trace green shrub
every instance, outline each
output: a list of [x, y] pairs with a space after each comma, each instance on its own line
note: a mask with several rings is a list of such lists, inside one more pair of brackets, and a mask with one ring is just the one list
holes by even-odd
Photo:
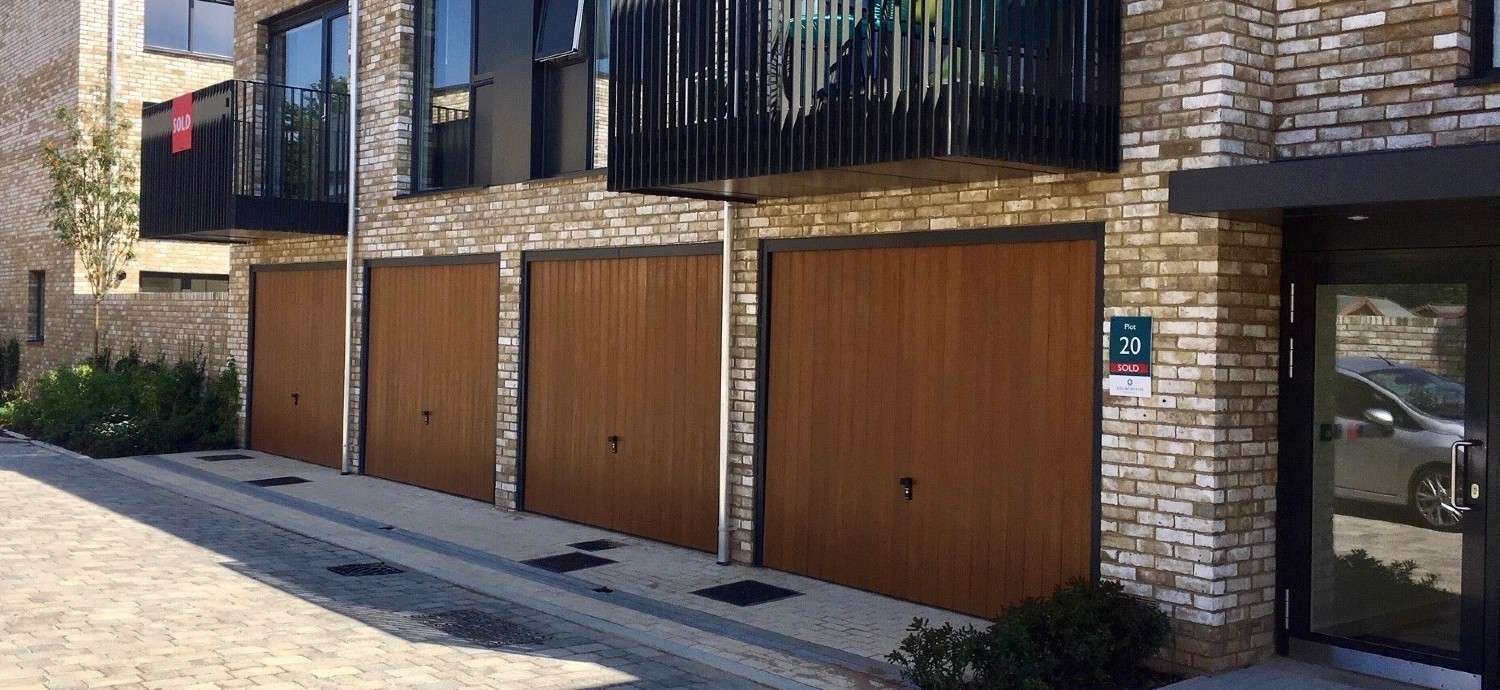
[[133, 352], [112, 363], [107, 353], [80, 365], [49, 372], [35, 381], [24, 394], [0, 409], [0, 420], [19, 431], [94, 457], [181, 452], [233, 447], [237, 434], [239, 402], [238, 374], [232, 363], [210, 379], [201, 360], [168, 364], [161, 360], [144, 362]]
[[1136, 686], [1146, 671], [1144, 663], [1166, 643], [1170, 630], [1168, 617], [1153, 605], [1125, 593], [1120, 584], [1077, 579], [1061, 587], [1048, 599], [1028, 599], [1009, 608], [987, 629], [980, 631], [973, 628], [929, 627], [926, 621], [918, 618], [909, 629], [911, 633], [888, 659], [902, 667], [904, 676], [921, 689], [986, 688], [1029, 690], [1082, 690]]

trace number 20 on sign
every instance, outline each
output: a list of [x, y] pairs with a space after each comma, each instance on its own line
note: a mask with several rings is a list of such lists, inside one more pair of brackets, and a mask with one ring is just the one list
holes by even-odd
[[1152, 373], [1151, 364], [1152, 342], [1152, 317], [1112, 317], [1110, 330], [1109, 391], [1111, 395], [1127, 397], [1148, 397], [1152, 395]]

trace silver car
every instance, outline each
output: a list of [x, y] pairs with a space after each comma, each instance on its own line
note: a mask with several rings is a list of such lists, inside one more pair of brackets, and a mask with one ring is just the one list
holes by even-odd
[[1459, 513], [1449, 505], [1450, 449], [1464, 434], [1464, 384], [1418, 367], [1378, 357], [1339, 357], [1334, 393], [1335, 423], [1321, 428], [1322, 441], [1333, 443], [1336, 497], [1407, 507], [1413, 521], [1435, 530], [1458, 531]]

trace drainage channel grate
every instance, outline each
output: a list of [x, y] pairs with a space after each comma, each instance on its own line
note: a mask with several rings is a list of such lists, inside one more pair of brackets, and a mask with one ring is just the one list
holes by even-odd
[[345, 577], [359, 577], [389, 575], [403, 573], [403, 570], [378, 562], [373, 563], [359, 563], [328, 567], [327, 570]]
[[568, 544], [569, 547], [580, 550], [590, 552], [595, 552], [608, 550], [623, 547], [625, 544], [605, 539], [601, 539]]
[[252, 459], [252, 456], [241, 454], [213, 454], [209, 455], [201, 455], [196, 458], [208, 462], [215, 462], [235, 460]]
[[752, 606], [801, 595], [802, 593], [753, 580], [743, 580], [691, 592], [693, 594], [741, 607]]
[[565, 573], [618, 562], [613, 560], [583, 553], [569, 553], [521, 561], [524, 564], [557, 573]]
[[492, 614], [472, 609], [461, 609], [433, 614], [412, 616], [414, 620], [450, 635], [489, 649], [521, 645], [533, 645], [548, 641], [549, 635], [523, 625], [509, 621]]
[[247, 481], [246, 483], [260, 487], [271, 487], [310, 483], [310, 480], [293, 476], [283, 476], [264, 479]]

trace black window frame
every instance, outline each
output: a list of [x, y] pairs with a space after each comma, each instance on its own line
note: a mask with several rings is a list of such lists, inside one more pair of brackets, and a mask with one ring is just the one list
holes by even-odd
[[[412, 63], [413, 68], [412, 119], [408, 144], [410, 148], [408, 192], [412, 194], [438, 193], [453, 190], [471, 188], [482, 184], [475, 169], [476, 139], [476, 89], [489, 84], [476, 78], [476, 55], [479, 38], [479, 4], [470, 0], [469, 51], [469, 81], [436, 86], [430, 83], [432, 76], [429, 61], [436, 59], [436, 48], [429, 52], [424, 47], [423, 33], [425, 28], [423, 18], [429, 14], [427, 6], [439, 0], [414, 0], [413, 44]], [[425, 170], [433, 162], [421, 153], [422, 141], [421, 127], [434, 127], [431, 114], [435, 95], [467, 92], [469, 109], [465, 117], [443, 122], [467, 121], [466, 131], [456, 131], [457, 138], [466, 140], [462, 170], [450, 184], [423, 184], [428, 177]], [[418, 108], [426, 108], [426, 116], [419, 113]], [[424, 96], [420, 91], [425, 88], [430, 92]]]
[[[144, 292], [156, 294], [168, 294], [184, 292], [211, 293], [227, 292], [229, 288], [229, 274], [193, 273], [150, 271], [140, 271], [139, 278], [140, 292]], [[178, 288], [174, 290], [145, 290], [144, 285], [148, 278], [155, 279], [174, 280], [178, 281]], [[193, 280], [202, 280], [219, 281], [224, 283], [224, 290], [192, 290], [192, 284]]]
[[[187, 47], [159, 45], [151, 44], [147, 38], [149, 31], [143, 30], [143, 47], [147, 50], [219, 60], [233, 60], [234, 13], [238, 11], [234, 0], [182, 0], [186, 13], [185, 21], [187, 29]], [[193, 14], [200, 3], [230, 6], [231, 10], [230, 29], [231, 42], [228, 54], [223, 54], [199, 49], [195, 46]], [[150, 22], [150, 14], [147, 10], [143, 17], [143, 25]]]
[[44, 270], [32, 270], [28, 272], [27, 297], [27, 342], [34, 343], [44, 342], [45, 336], [46, 279]]
[[[536, 0], [534, 6], [536, 13], [533, 56], [535, 72], [533, 98], [534, 106], [533, 161], [532, 180], [541, 180], [601, 172], [606, 168], [595, 157], [594, 137], [598, 129], [595, 123], [597, 92], [596, 70], [598, 50], [609, 46], [599, 46], [600, 21], [609, 22], [609, 0]], [[546, 11], [557, 3], [576, 3], [574, 49], [556, 54], [544, 55], [539, 53], [546, 28]], [[588, 111], [583, 115], [557, 114], [549, 98], [556, 88], [566, 87], [558, 81], [564, 79], [564, 71], [583, 71], [582, 81], [587, 85], [580, 97]], [[582, 168], [574, 169], [551, 169], [555, 161], [549, 160], [547, 154], [560, 148], [556, 140], [580, 135], [585, 139], [576, 145], [583, 148]]]
[[1472, 27], [1472, 39], [1473, 76], [1477, 78], [1500, 78], [1500, 62], [1495, 54], [1495, 39], [1497, 28], [1497, 13], [1500, 13], [1500, 0], [1475, 0]]
[[[341, 60], [347, 65], [348, 55], [334, 56], [332, 49], [332, 25], [335, 20], [348, 14], [347, 1], [336, 0], [264, 22], [268, 32], [266, 48], [268, 80], [273, 84], [284, 85], [285, 66], [276, 48], [277, 40], [282, 38], [290, 31], [317, 22], [321, 22], [320, 32], [323, 49], [320, 83], [323, 91], [334, 91], [333, 76], [335, 60]], [[284, 78], [278, 79], [278, 74]]]

